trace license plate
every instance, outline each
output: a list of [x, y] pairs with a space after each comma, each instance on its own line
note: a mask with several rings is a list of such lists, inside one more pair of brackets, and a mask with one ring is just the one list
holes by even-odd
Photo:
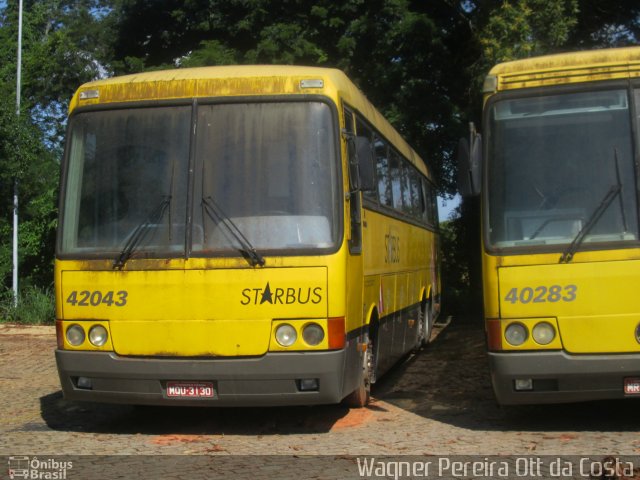
[[215, 398], [215, 391], [213, 383], [209, 382], [177, 382], [173, 381], [167, 383], [166, 391], [167, 397], [174, 398]]
[[640, 395], [640, 378], [624, 378], [624, 393], [628, 395]]

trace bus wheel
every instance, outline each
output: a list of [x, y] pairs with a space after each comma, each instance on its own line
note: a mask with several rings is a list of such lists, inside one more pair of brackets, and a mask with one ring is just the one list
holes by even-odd
[[420, 316], [420, 323], [422, 331], [419, 342], [422, 346], [426, 346], [429, 343], [431, 334], [431, 313], [430, 302], [426, 301], [421, 309]]
[[374, 344], [373, 340], [367, 337], [367, 348], [363, 356], [362, 377], [357, 388], [344, 399], [344, 404], [351, 408], [361, 408], [366, 406], [369, 402], [372, 381], [375, 381], [375, 359]]

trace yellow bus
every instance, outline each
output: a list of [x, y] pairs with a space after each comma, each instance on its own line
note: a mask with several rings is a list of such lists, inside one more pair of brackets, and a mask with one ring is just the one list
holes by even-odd
[[334, 69], [281, 66], [227, 66], [152, 72], [95, 81], [81, 86], [71, 101], [67, 140], [63, 165], [55, 272], [58, 345], [56, 356], [62, 389], [67, 399], [137, 404], [236, 406], [347, 403], [363, 407], [370, 397], [370, 384], [406, 353], [426, 341], [440, 307], [435, 188], [425, 164], [343, 73]]
[[483, 236], [482, 253], [485, 321], [492, 381], [499, 404], [556, 403], [640, 396], [640, 254], [638, 215], [638, 170], [640, 155], [640, 47], [551, 55], [495, 65], [486, 78], [482, 141], [472, 132], [470, 152], [461, 170], [465, 193], [481, 193]]

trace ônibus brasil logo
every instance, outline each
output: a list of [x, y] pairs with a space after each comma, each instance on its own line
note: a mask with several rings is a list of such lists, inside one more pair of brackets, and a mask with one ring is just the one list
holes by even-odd
[[62, 461], [51, 458], [44, 459], [39, 459], [36, 457], [31, 458], [26, 456], [10, 456], [8, 459], [8, 473], [11, 480], [15, 479], [52, 480], [67, 480], [67, 471], [73, 469], [73, 462], [69, 461]]

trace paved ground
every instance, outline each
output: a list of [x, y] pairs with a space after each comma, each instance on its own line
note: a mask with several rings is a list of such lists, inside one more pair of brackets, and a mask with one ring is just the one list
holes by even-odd
[[[232, 409], [146, 408], [66, 402], [61, 396], [53, 354], [56, 345], [54, 328], [0, 328], [0, 455], [46, 458], [63, 455], [176, 455], [168, 472], [166, 462], [147, 462], [141, 478], [155, 478], [154, 464], [163, 478], [216, 478], [212, 473], [228, 472], [237, 478], [250, 467], [252, 478], [305, 478], [313, 469], [303, 462], [313, 460], [306, 455], [331, 455], [330, 468], [321, 465], [317, 478], [359, 477], [353, 456], [415, 456], [423, 459], [433, 455], [517, 455], [588, 456], [598, 459], [608, 456], [634, 455], [640, 465], [640, 418], [638, 401], [602, 402], [575, 405], [498, 408], [493, 399], [487, 371], [482, 330], [478, 323], [455, 321], [441, 331], [430, 346], [405, 360], [373, 387], [374, 400], [369, 408], [350, 411], [342, 406]], [[127, 464], [135, 457], [117, 457], [112, 461], [104, 458], [98, 474], [65, 478], [129, 478], [134, 470]], [[215, 466], [206, 458], [192, 455], [217, 455]], [[223, 466], [219, 459], [230, 454], [250, 457], [227, 457]], [[123, 476], [114, 476], [115, 465], [119, 465]], [[89, 464], [95, 463], [86, 457], [74, 461]], [[290, 459], [296, 459], [298, 469], [291, 470]], [[179, 476], [189, 468], [193, 469], [188, 477]]]

